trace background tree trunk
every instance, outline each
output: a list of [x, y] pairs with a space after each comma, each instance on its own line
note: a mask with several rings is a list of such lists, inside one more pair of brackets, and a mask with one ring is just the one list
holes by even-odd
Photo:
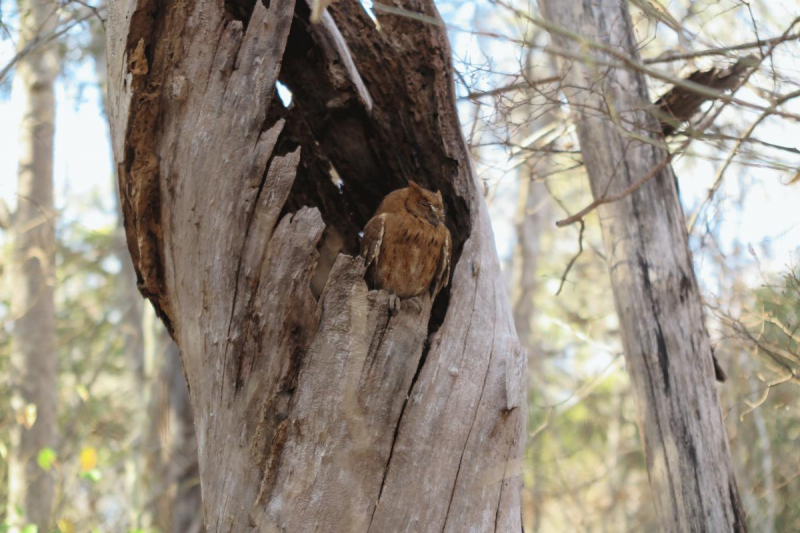
[[[742, 531], [746, 529], [715, 385], [712, 353], [688, 245], [684, 217], [669, 164], [654, 179], [623, 200], [600, 206], [599, 213], [628, 368], [631, 377], [657, 511], [664, 531], [721, 532]], [[600, 67], [588, 59], [562, 65], [566, 76], [564, 91], [572, 108], [578, 115], [578, 135], [594, 198], [618, 194], [657, 167], [668, 154], [657, 146], [661, 139], [659, 123], [647, 110], [649, 100], [645, 78], [635, 70]], [[615, 47], [638, 61], [638, 52], [626, 1], [595, 0], [591, 3], [540, 1], [546, 20], [579, 36], [576, 40], [558, 31], [550, 31], [556, 46], [573, 54], [602, 54], [580, 46], [583, 38]], [[652, 143], [636, 140], [651, 137]]]
[[[541, 253], [541, 235], [549, 229], [550, 215], [548, 192], [543, 182], [537, 180], [538, 174], [546, 165], [526, 164], [519, 174], [519, 200], [516, 229], [517, 244], [514, 251], [513, 264], [513, 280], [511, 290], [513, 302], [513, 316], [519, 338], [528, 355], [528, 364], [531, 371], [537, 378], [541, 378], [542, 359], [541, 346], [534, 327], [538, 309], [535, 305], [535, 297], [539, 282], [538, 264]], [[541, 446], [538, 440], [529, 445], [530, 454], [528, 464], [530, 470], [531, 482], [525, 487], [529, 497], [530, 524], [534, 533], [540, 531], [540, 517], [543, 500], [542, 481]], [[538, 379], [531, 384], [535, 388], [542, 382]], [[540, 125], [537, 120], [534, 125]]]
[[[515, 334], [488, 219], [456, 116], [449, 47], [443, 27], [403, 16], [379, 15], [380, 33], [359, 2], [347, 0], [335, 4], [318, 25], [309, 25], [309, 5], [291, 0], [264, 2], [186, 2], [168, 6], [154, 0], [111, 2], [108, 22], [110, 117], [128, 243], [143, 294], [149, 297], [180, 347], [196, 422], [205, 520], [209, 531], [520, 531], [519, 495], [524, 437], [526, 360]], [[406, 185], [408, 178], [444, 193], [454, 245], [452, 285], [418, 312], [405, 306], [398, 315], [389, 314], [387, 293], [367, 290], [362, 260], [351, 257], [358, 250], [358, 233], [387, 192]], [[399, 6], [440, 20], [431, 1], [409, 1]], [[293, 105], [286, 110], [274, 95], [278, 76], [293, 93]]]
[[161, 371], [153, 386], [148, 419], [150, 423], [147, 439], [147, 450], [146, 475], [152, 515], [151, 525], [160, 531], [179, 533], [200, 533], [202, 529], [202, 504], [195, 433], [188, 390], [182, 370], [179, 348], [164, 331], [158, 340]]
[[[520, 161], [517, 173], [518, 187], [518, 209], [516, 219], [516, 242], [511, 269], [513, 276], [510, 288], [514, 320], [517, 334], [523, 347], [528, 352], [528, 365], [531, 373], [530, 382], [533, 391], [543, 390], [546, 384], [542, 372], [544, 365], [543, 349], [540, 336], [535, 325], [539, 311], [536, 298], [542, 281], [539, 266], [542, 253], [542, 237], [553, 231], [550, 194], [544, 180], [553, 165], [548, 156], [520, 155], [526, 159]], [[539, 92], [533, 91], [525, 97], [528, 103], [512, 111], [512, 117], [516, 122], [524, 124], [522, 139], [526, 140], [537, 136], [535, 142], [524, 148], [543, 147], [547, 145], [552, 134], [542, 134], [552, 128], [557, 118], [555, 111], [556, 106], [544, 96], [548, 91], [541, 87]], [[538, 533], [541, 528], [541, 516], [544, 502], [543, 485], [545, 465], [541, 463], [542, 449], [540, 438], [529, 444], [529, 459], [528, 464], [530, 481], [524, 489], [529, 497], [527, 509], [531, 516], [525, 516], [526, 522], [534, 533]], [[526, 59], [526, 72], [529, 79], [549, 76], [534, 68], [534, 52], [530, 51]], [[535, 401], [541, 403], [537, 395]]]
[[[58, 71], [57, 59], [53, 43], [43, 43], [26, 55], [17, 65], [16, 81], [22, 85], [26, 100], [26, 107], [20, 127], [21, 147], [18, 175], [18, 202], [13, 224], [14, 242], [11, 276], [12, 297], [11, 314], [14, 319], [13, 341], [11, 357], [15, 390], [12, 401], [17, 421], [12, 430], [9, 460], [9, 485], [8, 522], [14, 526], [29, 523], [36, 524], [40, 531], [49, 531], [54, 493], [54, 482], [52, 474], [42, 469], [36, 461], [41, 450], [55, 447], [57, 384], [57, 363], [55, 349], [55, 314], [53, 296], [55, 276], [55, 217], [53, 187], [53, 149], [55, 106], [54, 81]], [[33, 0], [29, 2], [19, 2], [20, 28], [18, 46], [21, 50], [39, 34], [46, 34], [54, 28], [56, 3], [45, 0]]]

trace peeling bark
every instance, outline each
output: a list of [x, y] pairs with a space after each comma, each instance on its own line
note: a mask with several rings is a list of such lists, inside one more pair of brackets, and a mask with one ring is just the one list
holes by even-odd
[[[525, 356], [516, 339], [489, 222], [457, 120], [449, 48], [443, 28], [402, 17], [380, 16], [380, 33], [357, 1], [344, 0], [331, 7], [318, 25], [310, 25], [308, 4], [294, 1], [160, 4], [154, 0], [127, 0], [110, 4], [108, 27], [110, 114], [127, 238], [142, 293], [149, 297], [180, 347], [195, 417], [206, 527], [210, 531], [520, 531], [519, 497], [525, 414]], [[367, 290], [362, 260], [349, 256], [358, 249], [358, 233], [383, 197], [410, 179], [444, 194], [454, 246], [452, 285], [418, 312], [412, 307], [391, 315], [386, 292]], [[274, 96], [278, 78], [293, 91], [293, 105], [286, 110]], [[432, 2], [409, 2], [402, 7], [438, 18]]]
[[[711, 348], [687, 239], [684, 217], [671, 167], [667, 165], [655, 178], [621, 201], [601, 205], [598, 210], [609, 266], [626, 359], [631, 378], [657, 512], [663, 531], [726, 532], [746, 530], [715, 384]], [[604, 68], [578, 61], [562, 65], [566, 77], [563, 89], [576, 116], [581, 149], [594, 198], [617, 194], [659, 165], [668, 154], [654, 144], [636, 140], [660, 130], [657, 119], [649, 111], [646, 82], [641, 73], [626, 69]], [[638, 51], [626, 2], [615, 0], [594, 0], [591, 4], [542, 0], [543, 13], [550, 22], [591, 39], [620, 49], [638, 61]], [[551, 33], [558, 46], [579, 54], [581, 44]]]
[[[708, 96], [694, 91], [687, 87], [676, 85], [656, 101], [657, 114], [664, 135], [671, 135], [682, 123], [691, 119], [699, 110], [703, 103], [713, 99]], [[696, 71], [689, 75], [686, 80], [709, 88], [723, 91], [733, 89], [739, 82], [749, 67], [756, 62], [754, 56], [744, 56], [728, 68], [714, 68], [704, 71]]]

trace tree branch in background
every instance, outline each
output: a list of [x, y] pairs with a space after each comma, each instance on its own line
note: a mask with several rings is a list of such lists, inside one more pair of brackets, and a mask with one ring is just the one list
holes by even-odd
[[679, 54], [668, 54], [653, 58], [643, 60], [643, 64], [652, 64], [691, 59], [695, 59], [700, 57], [729, 55], [732, 52], [756, 48], [760, 48], [765, 45], [771, 45], [800, 39], [800, 34], [792, 34], [784, 37], [780, 36], [774, 38], [754, 41], [732, 46], [696, 51]]
[[585, 224], [583, 220], [579, 220], [580, 228], [578, 238], [578, 242], [579, 248], [576, 254], [571, 258], [566, 267], [562, 276], [559, 287], [555, 295], [558, 296], [561, 292], [566, 281], [568, 275], [574, 264], [583, 252], [583, 239], [585, 228]]
[[[643, 185], [652, 179], [667, 166], [675, 155], [681, 153], [715, 121], [725, 107], [735, 99], [731, 96], [723, 99], [723, 104], [702, 121], [692, 136], [687, 138], [677, 149], [670, 151], [663, 160], [644, 176], [619, 193], [598, 198], [576, 214], [556, 223], [558, 227], [563, 227], [571, 224], [581, 219], [599, 206], [620, 200], [635, 192]], [[793, 20], [786, 30], [781, 38], [774, 41], [766, 52], [760, 59], [748, 60], [749, 65], [745, 65], [745, 74], [737, 76], [732, 88], [733, 95], [745, 84], [766, 58], [771, 56], [778, 44], [782, 43], [796, 24], [800, 21], [800, 17]], [[777, 114], [776, 107], [795, 95], [792, 93], [778, 100], [772, 105], [764, 110], [764, 115]], [[679, 86], [690, 91], [693, 86], [702, 86], [694, 82], [688, 82]], [[691, 219], [692, 224], [695, 217]], [[705, 94], [704, 90], [701, 94]]]
[[78, 14], [66, 20], [58, 21], [52, 29], [48, 27], [48, 31], [41, 31], [36, 33], [30, 41], [25, 43], [11, 59], [4, 65], [0, 69], [0, 83], [2, 83], [16, 64], [20, 62], [25, 56], [31, 53], [37, 48], [57, 40], [66, 34], [75, 27], [88, 20], [96, 16], [102, 21], [103, 20], [98, 13], [105, 10], [105, 6], [97, 8], [93, 8], [87, 13]]
[[511, 84], [484, 91], [471, 91], [465, 96], [458, 99], [459, 101], [466, 100], [472, 100], [487, 97], [500, 95], [508, 92], [540, 86], [555, 82], [557, 82], [562, 79], [562, 76], [553, 76], [545, 78]]
[[775, 101], [773, 105], [755, 119], [737, 141], [722, 166], [719, 170], [712, 186], [708, 191], [706, 197], [703, 202], [699, 205], [690, 218], [688, 225], [689, 231], [691, 232], [701, 212], [711, 201], [721, 185], [725, 172], [729, 167], [742, 144], [749, 138], [760, 123], [769, 116], [772, 115], [774, 110], [780, 105], [794, 98], [800, 97], [800, 90], [797, 90], [783, 96]]

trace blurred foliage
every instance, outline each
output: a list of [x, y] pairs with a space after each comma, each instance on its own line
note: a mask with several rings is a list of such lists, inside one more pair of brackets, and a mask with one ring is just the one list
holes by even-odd
[[[123, 531], [124, 527], [109, 527], [109, 524], [127, 524], [130, 510], [121, 505], [127, 500], [126, 465], [132, 454], [141, 453], [131, 439], [137, 430], [131, 423], [139, 420], [141, 400], [127, 370], [123, 340], [120, 329], [120, 311], [109, 304], [113, 301], [120, 269], [113, 252], [117, 243], [116, 226], [90, 231], [75, 223], [59, 228], [56, 273], [57, 343], [59, 367], [59, 446], [55, 449], [38, 450], [37, 460], [41, 468], [55, 471], [57, 483], [56, 518], [62, 531]], [[8, 366], [13, 317], [7, 316], [8, 303], [3, 301], [2, 327], [0, 334], [0, 438], [3, 452], [8, 441], [7, 430], [15, 415], [8, 404], [10, 396]], [[0, 501], [6, 501], [7, 482], [0, 483]], [[5, 462], [0, 464], [5, 482]]]
[[[528, 144], [532, 122], [546, 113], [529, 102], [543, 96], [542, 87], [525, 85], [553, 70], [541, 49], [547, 38], [519, 17], [494, 2], [438, 2], [446, 20], [474, 31], [451, 33], [458, 81], [459, 107], [490, 207], [512, 294], [519, 264], [513, 261], [513, 208], [522, 178], [545, 183], [550, 213], [540, 225], [531, 339], [527, 445], [524, 467], [523, 516], [527, 532], [611, 532], [656, 530], [655, 516], [628, 377], [625, 370], [605, 257], [596, 213], [587, 218], [580, 255], [578, 227], [556, 230], [553, 223], [590, 202], [576, 142], [556, 87], [552, 101], [558, 130], [546, 144]], [[147, 492], [145, 467], [161, 453], [145, 435], [151, 423], [147, 392], [158, 374], [150, 360], [143, 383], [127, 350], [126, 302], [119, 297], [122, 281], [124, 246], [115, 224], [89, 230], [74, 216], [59, 221], [56, 282], [59, 377], [59, 446], [36, 451], [39, 467], [55, 473], [58, 485], [55, 518], [59, 532], [107, 532], [156, 533], [145, 516], [164, 491]], [[718, 387], [750, 530], [766, 533], [800, 531], [800, 424], [797, 373], [800, 366], [800, 270], [762, 268], [758, 253], [719, 229], [726, 216], [741, 208], [742, 199], [718, 205], [691, 242], [703, 280], [715, 279], [702, 288], [708, 304], [708, 324], [717, 356], [729, 375], [728, 382]], [[754, 29], [772, 37], [783, 22], [767, 3], [688, 1], [677, 2], [637, 2], [643, 9], [632, 11], [646, 57], [687, 50], [693, 41], [735, 43], [751, 40]], [[8, 427], [35, 419], [35, 405], [14, 413], [10, 404], [9, 354], [13, 320], [8, 311], [11, 286], [0, 292], [0, 501], [6, 501]], [[686, 176], [716, 170], [732, 145], [719, 135], [735, 135], [747, 120], [740, 111], [725, 115], [712, 136], [683, 158], [679, 168]], [[62, 45], [62, 80], [69, 83], [80, 61], [98, 57], [101, 25], [91, 16], [65, 35]], [[750, 145], [738, 155], [736, 170], [743, 192], [758, 182], [748, 169], [766, 163], [782, 177], [789, 164], [762, 146]], [[756, 77], [758, 88], [796, 84], [778, 61]], [[11, 3], [0, 0], [0, 40], [10, 39], [15, 26]], [[678, 76], [688, 68], [708, 65], [706, 58], [665, 64], [662, 68]], [[520, 90], [499, 92], [481, 100], [468, 95], [516, 83], [524, 85]], [[107, 199], [69, 207], [80, 214], [101, 210]], [[83, 16], [81, 4], [65, 2], [66, 11]], [[525, 49], [496, 35], [521, 36]], [[653, 95], [663, 92], [663, 83], [652, 81]], [[8, 79], [0, 81], [0, 96], [7, 95]], [[4, 247], [0, 256], [0, 269], [9, 255]], [[784, 55], [796, 55], [796, 43]]]

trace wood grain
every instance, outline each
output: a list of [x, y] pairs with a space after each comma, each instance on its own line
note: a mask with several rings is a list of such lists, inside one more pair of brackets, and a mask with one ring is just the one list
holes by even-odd
[[[520, 531], [519, 495], [525, 418], [525, 356], [516, 339], [488, 218], [457, 119], [449, 49], [443, 28], [381, 15], [381, 33], [355, 0], [342, 0], [314, 27], [308, 21], [309, 5], [288, 0], [235, 4], [187, 1], [167, 5], [153, 0], [111, 2], [108, 25], [110, 116], [128, 243], [143, 293], [156, 306], [180, 347], [195, 415], [206, 525], [209, 531]], [[388, 314], [388, 293], [366, 290], [363, 261], [337, 252], [358, 250], [358, 233], [382, 197], [412, 179], [444, 195], [454, 247], [452, 282], [434, 302], [424, 298], [421, 312], [404, 306], [396, 317]], [[293, 91], [293, 106], [285, 110], [274, 95], [278, 78]], [[438, 17], [432, 2], [407, 2], [404, 7]]]

